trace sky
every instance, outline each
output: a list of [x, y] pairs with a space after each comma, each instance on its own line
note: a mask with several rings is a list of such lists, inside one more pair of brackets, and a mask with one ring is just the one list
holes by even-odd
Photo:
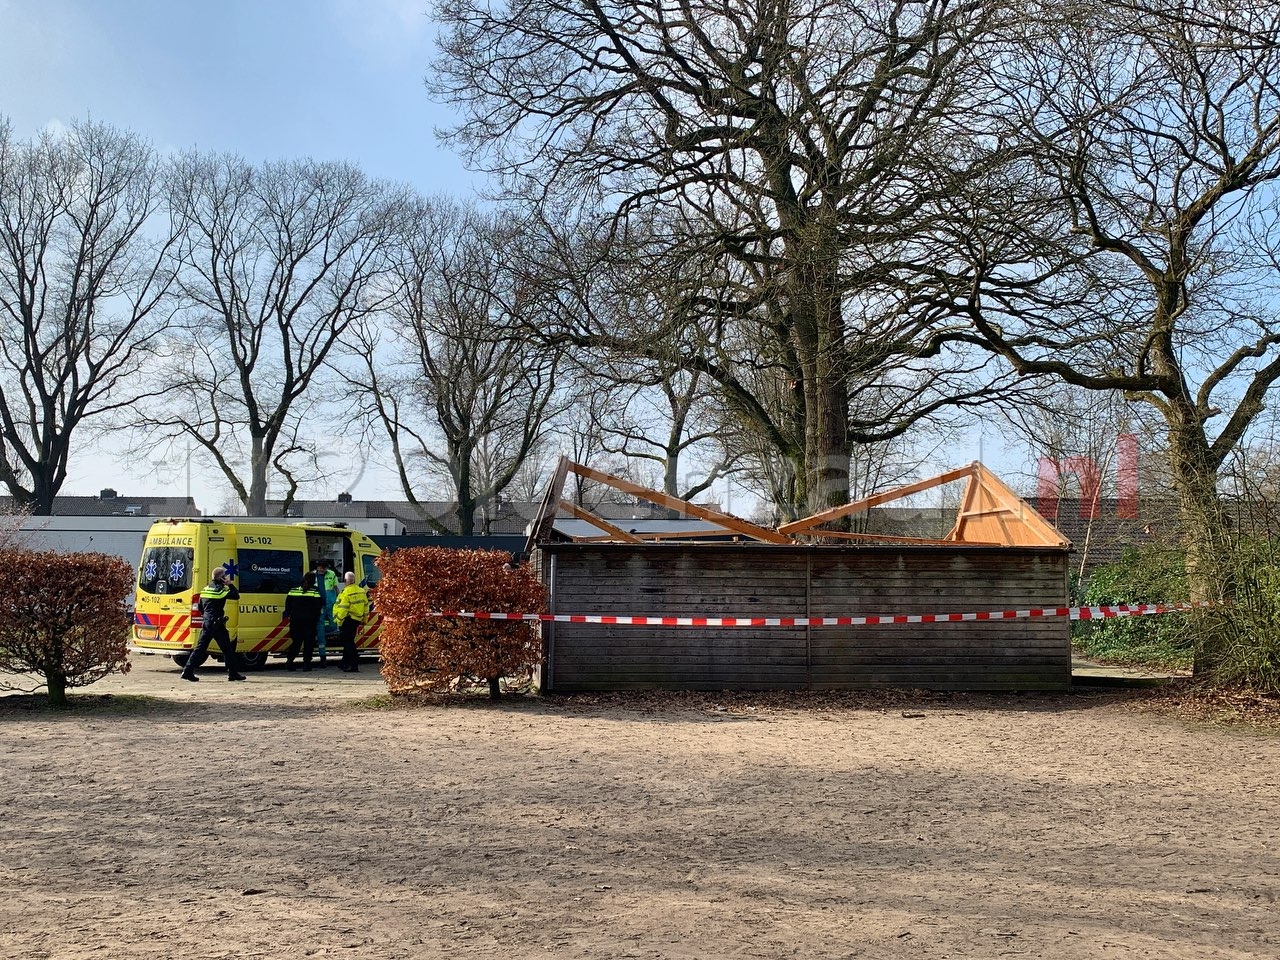
[[[162, 0], [0, 0], [0, 114], [9, 117], [17, 137], [25, 140], [48, 128], [87, 118], [138, 133], [164, 154], [197, 149], [239, 154], [252, 162], [306, 157], [354, 162], [373, 177], [408, 183], [424, 194], [470, 195], [484, 183], [461, 160], [437, 144], [434, 130], [454, 123], [454, 113], [430, 100], [423, 83], [432, 56], [435, 27], [428, 14], [431, 0], [219, 0], [214, 4]], [[80, 449], [62, 493], [91, 495], [108, 486], [132, 494], [184, 494], [187, 478], [160, 478], [145, 466], [123, 464], [100, 449]], [[358, 499], [401, 498], [391, 475], [368, 469], [345, 491], [315, 491], [314, 496], [351, 492]], [[226, 493], [225, 480], [195, 473], [190, 489], [202, 511], [215, 510]]]
[[[167, 0], [0, 0], [0, 109], [23, 139], [79, 118], [89, 118], [138, 133], [164, 154], [194, 148], [238, 154], [253, 162], [304, 157], [355, 162], [370, 176], [408, 183], [424, 194], [470, 195], [482, 187], [484, 179], [438, 143], [434, 131], [456, 121], [450, 108], [432, 102], [425, 88], [436, 29], [429, 15], [431, 0], [219, 0], [215, 4]], [[99, 448], [81, 444], [62, 493], [92, 495], [109, 486], [132, 495], [192, 493], [203, 512], [217, 511], [227, 499], [227, 483], [218, 475], [197, 470], [163, 475], [147, 463], [126, 463]], [[988, 464], [1022, 462], [1003, 447], [1001, 431], [978, 427], [962, 442], [937, 455], [923, 473], [939, 472], [982, 456]], [[303, 496], [330, 499], [345, 491], [360, 499], [403, 498], [391, 472], [371, 466], [335, 471], [336, 489], [305, 490]], [[752, 495], [727, 484], [714, 493], [728, 508], [745, 511]]]

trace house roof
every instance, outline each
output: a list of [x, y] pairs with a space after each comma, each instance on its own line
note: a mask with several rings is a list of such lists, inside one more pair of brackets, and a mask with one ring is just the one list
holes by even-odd
[[[57, 496], [54, 500], [52, 512], [53, 516], [143, 516], [156, 517], [179, 516], [201, 516], [193, 498], [183, 497], [121, 495], [111, 491], [104, 491], [99, 496]], [[12, 513], [18, 510], [15, 499], [10, 496], [0, 497], [0, 512]]]

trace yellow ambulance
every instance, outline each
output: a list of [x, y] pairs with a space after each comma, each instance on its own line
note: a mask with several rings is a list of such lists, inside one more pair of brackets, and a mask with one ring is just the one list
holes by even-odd
[[[270, 654], [284, 655], [291, 643], [287, 626], [281, 622], [286, 593], [301, 582], [303, 571], [314, 570], [318, 560], [327, 560], [341, 582], [344, 572], [354, 571], [361, 585], [373, 588], [381, 575], [374, 561], [382, 551], [368, 536], [337, 523], [276, 523], [235, 519], [179, 518], [155, 521], [147, 534], [138, 568], [132, 641], [136, 651], [170, 653], [178, 663], [184, 663], [200, 632], [199, 593], [219, 565], [228, 569], [241, 596], [238, 605], [228, 605], [228, 629], [247, 668], [261, 667]], [[376, 650], [381, 622], [375, 609], [357, 634], [357, 647], [363, 652]], [[216, 643], [211, 645], [210, 654], [218, 654]]]

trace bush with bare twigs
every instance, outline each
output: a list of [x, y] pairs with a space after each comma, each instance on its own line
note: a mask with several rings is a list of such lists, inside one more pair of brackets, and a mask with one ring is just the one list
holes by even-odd
[[96, 553], [62, 553], [3, 548], [0, 552], [0, 675], [0, 689], [33, 691], [46, 686], [51, 706], [66, 706], [66, 689], [88, 685], [111, 673], [128, 673], [128, 625], [125, 602], [134, 582], [132, 565], [117, 557]]
[[511, 567], [506, 551], [456, 550], [432, 547], [403, 549], [378, 558], [383, 575], [375, 596], [376, 607], [384, 619], [380, 643], [383, 675], [392, 694], [455, 690], [487, 682], [491, 696], [499, 696], [503, 679], [509, 685], [529, 683], [542, 649], [536, 623], [430, 616], [433, 611], [458, 610], [505, 612], [539, 612], [544, 609], [545, 595], [541, 582], [527, 566]]

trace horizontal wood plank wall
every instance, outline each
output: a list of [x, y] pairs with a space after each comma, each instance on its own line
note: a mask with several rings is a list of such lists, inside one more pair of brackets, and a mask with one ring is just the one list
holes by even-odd
[[[846, 689], [873, 686], [916, 687], [944, 690], [1031, 690], [1064, 689], [1071, 684], [1070, 624], [1064, 617], [1021, 620], [822, 628], [813, 629], [813, 685], [815, 689]], [[904, 614], [989, 611], [1066, 605], [1066, 551], [946, 548], [935, 552], [878, 551], [827, 555], [814, 564], [811, 593], [814, 615], [840, 612]]]
[[[541, 567], [552, 591], [551, 609], [558, 613], [707, 616], [796, 616], [945, 613], [1066, 605], [1067, 551], [1035, 548], [933, 548], [868, 545], [812, 548], [753, 544], [552, 544], [544, 546]], [[917, 687], [941, 690], [1060, 690], [1070, 686], [1070, 623], [1063, 618], [994, 622], [806, 628], [677, 628], [558, 624], [543, 631], [547, 643], [542, 687], [550, 693], [645, 688], [713, 690], [858, 689], [876, 687]]]

